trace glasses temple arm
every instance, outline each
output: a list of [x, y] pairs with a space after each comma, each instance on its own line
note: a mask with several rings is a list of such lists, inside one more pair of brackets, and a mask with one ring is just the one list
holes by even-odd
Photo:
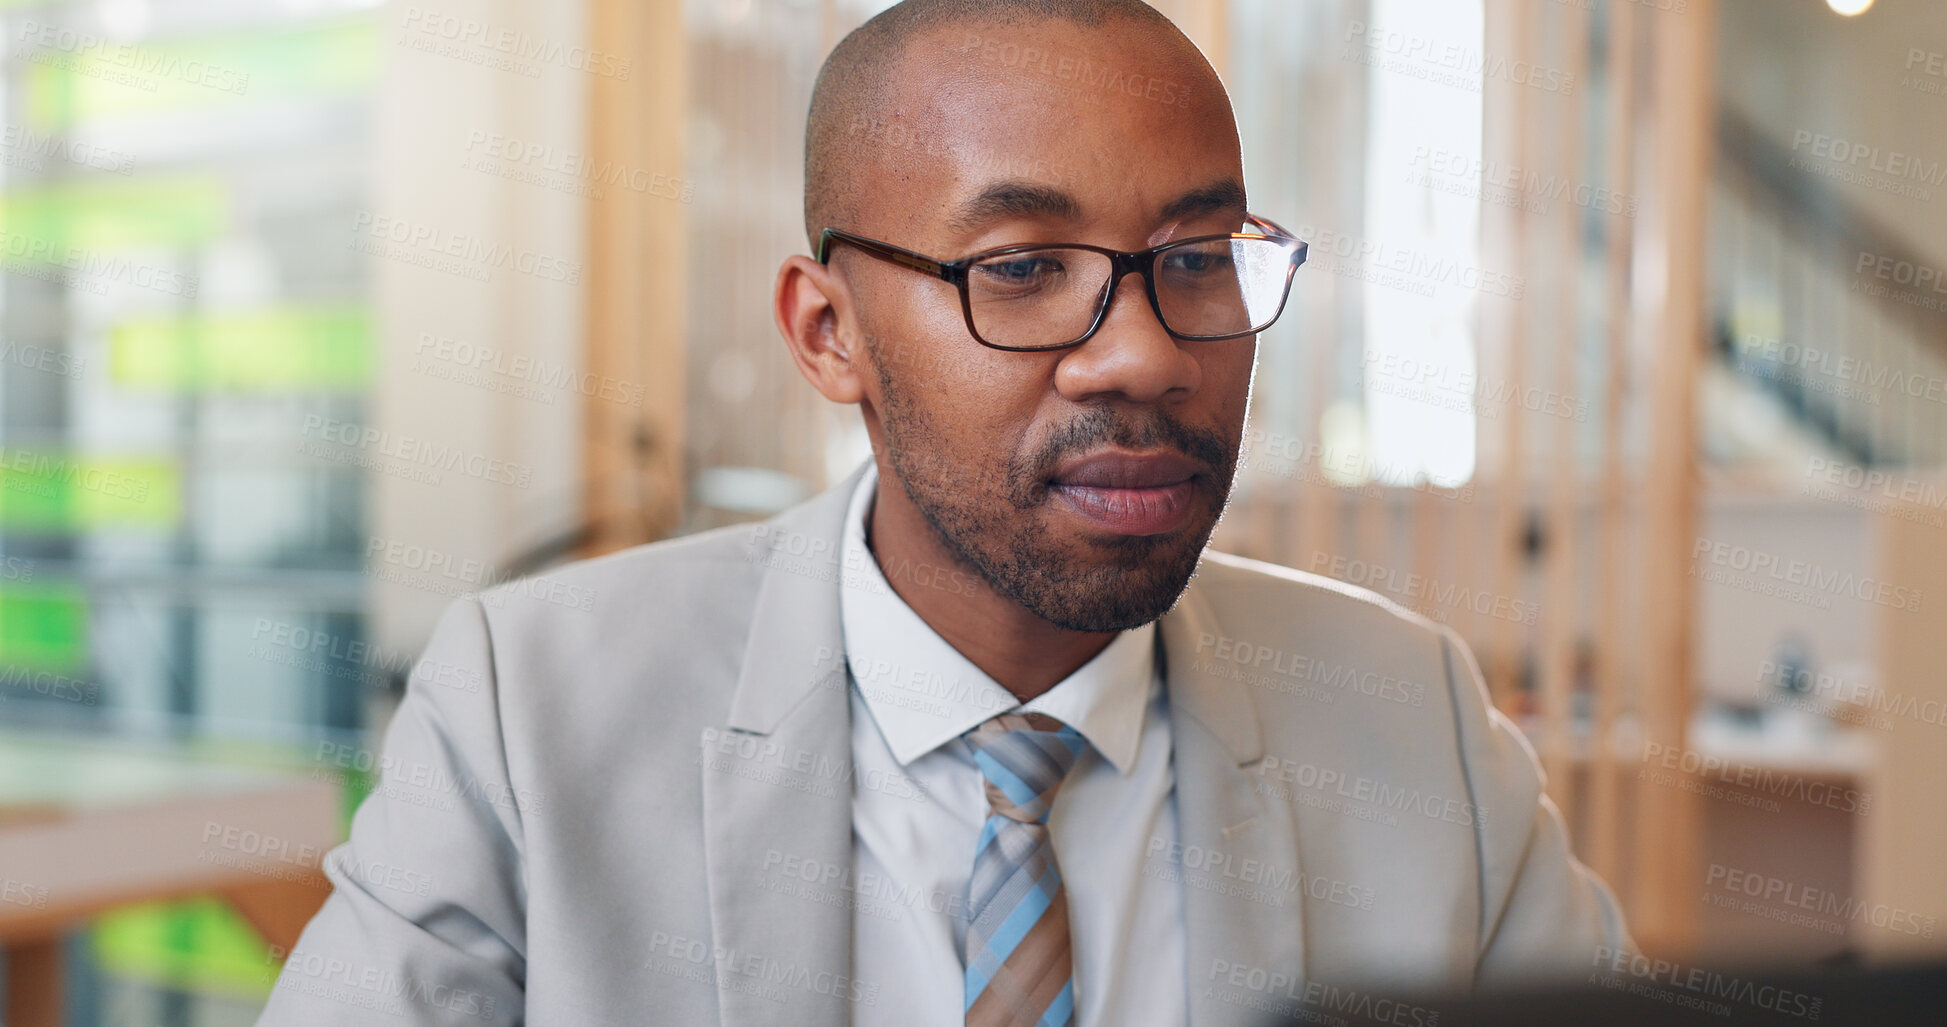
[[818, 259], [822, 263], [827, 263], [830, 256], [830, 242], [835, 240], [849, 243], [879, 258], [910, 267], [930, 275], [950, 281], [954, 280], [953, 267], [911, 251], [852, 234], [833, 228], [825, 228], [821, 234]]

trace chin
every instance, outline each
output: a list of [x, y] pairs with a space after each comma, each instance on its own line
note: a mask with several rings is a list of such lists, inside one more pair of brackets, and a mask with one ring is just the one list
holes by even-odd
[[[1071, 545], [1046, 546], [1051, 537], [1044, 534], [1042, 546], [1018, 547], [1009, 559], [996, 560], [994, 587], [1049, 623], [1068, 630], [1091, 632], [1122, 631], [1150, 623], [1173, 607], [1193, 575], [1215, 522], [1201, 519], [1174, 532], [1149, 536], [1104, 536], [1076, 533]], [[1050, 559], [1053, 550], [1066, 550], [1059, 558]]]

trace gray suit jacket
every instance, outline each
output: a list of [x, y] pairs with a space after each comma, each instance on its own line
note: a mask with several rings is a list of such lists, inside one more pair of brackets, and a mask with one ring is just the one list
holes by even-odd
[[[336, 888], [287, 959], [260, 1024], [841, 1025], [852, 1002], [875, 1002], [882, 985], [850, 975], [854, 903], [931, 902], [852, 875], [852, 790], [898, 784], [851, 779], [848, 688], [839, 617], [839, 539], [856, 475], [769, 521], [636, 548], [452, 604], [419, 663], [379, 755], [349, 754], [336, 762], [382, 769], [381, 781], [324, 867]], [[1171, 711], [1180, 844], [1155, 843], [1144, 871], [1183, 882], [1191, 1020], [1198, 1027], [1254, 1023], [1306, 1000], [1345, 1010], [1398, 986], [1462, 988], [1539, 973], [1588, 971], [1598, 949], [1628, 944], [1613, 898], [1572, 856], [1528, 745], [1488, 702], [1469, 653], [1450, 632], [1365, 591], [1271, 565], [1210, 553], [1158, 633]]]

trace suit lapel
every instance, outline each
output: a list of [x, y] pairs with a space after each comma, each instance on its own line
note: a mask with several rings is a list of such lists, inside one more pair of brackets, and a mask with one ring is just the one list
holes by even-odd
[[[853, 868], [849, 686], [839, 617], [840, 552], [844, 514], [863, 467], [819, 498], [753, 529], [747, 557], [765, 566], [727, 725], [701, 734], [702, 809], [718, 1000], [723, 1027], [781, 1024], [842, 1027], [850, 1021]], [[1242, 1027], [1263, 1022], [1260, 1010], [1302, 994], [1305, 957], [1295, 827], [1290, 806], [1258, 791], [1254, 766], [1265, 756], [1257, 709], [1247, 686], [1205, 655], [1222, 632], [1195, 579], [1157, 632], [1169, 695], [1186, 931], [1186, 969], [1192, 1027]]]
[[1222, 632], [1195, 578], [1175, 608], [1161, 619], [1159, 635], [1170, 703], [1175, 782], [1186, 929], [1186, 974], [1192, 1027], [1225, 1027], [1264, 1023], [1264, 1011], [1303, 993], [1304, 944], [1301, 908], [1303, 893], [1292, 812], [1286, 804], [1258, 791], [1254, 768], [1265, 756], [1256, 705], [1245, 683], [1227, 673], [1229, 664], [1208, 658]]
[[863, 468], [808, 504], [752, 528], [747, 557], [764, 567], [727, 726], [703, 730], [701, 745], [703, 827], [719, 1006], [724, 1027], [782, 1024], [841, 1027], [850, 1021], [852, 918], [850, 896], [853, 875], [849, 682], [844, 662], [839, 612], [839, 547], [847, 505]]

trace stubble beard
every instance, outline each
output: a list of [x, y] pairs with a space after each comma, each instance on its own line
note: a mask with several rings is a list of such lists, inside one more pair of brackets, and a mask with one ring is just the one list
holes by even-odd
[[[1238, 447], [1215, 434], [1179, 424], [1160, 412], [1134, 423], [1109, 406], [1094, 407], [1032, 448], [1010, 456], [998, 479], [988, 466], [961, 466], [946, 458], [948, 437], [881, 367], [877, 370], [883, 399], [880, 415], [889, 460], [905, 494], [923, 516], [939, 543], [962, 565], [975, 571], [991, 588], [1057, 627], [1078, 632], [1117, 632], [1150, 623], [1170, 609], [1187, 586], [1229, 497]], [[1132, 449], [1174, 448], [1214, 469], [1197, 480], [1197, 496], [1208, 503], [1200, 521], [1174, 534], [1112, 537], [1073, 544], [1056, 540], [1043, 523], [1053, 501], [1047, 479], [1061, 459], [1107, 443]]]

